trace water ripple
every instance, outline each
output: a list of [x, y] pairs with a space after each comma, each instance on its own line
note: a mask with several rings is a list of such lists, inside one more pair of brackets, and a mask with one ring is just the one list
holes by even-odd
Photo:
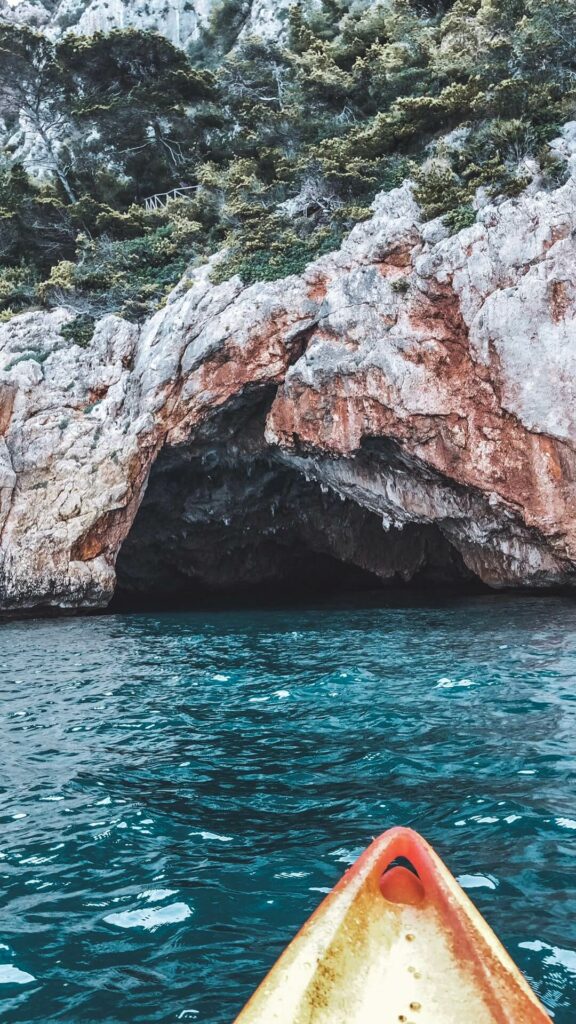
[[576, 897], [572, 885], [576, 823], [576, 627], [573, 601], [498, 598], [451, 602], [434, 607], [363, 607], [201, 614], [149, 615], [5, 624], [0, 631], [1, 680], [0, 867], [0, 1017], [7, 1022], [149, 1024], [178, 1020], [228, 1024], [290, 937], [372, 837], [396, 822], [416, 827], [434, 843], [504, 941], [560, 1024], [573, 1024], [576, 1008]]

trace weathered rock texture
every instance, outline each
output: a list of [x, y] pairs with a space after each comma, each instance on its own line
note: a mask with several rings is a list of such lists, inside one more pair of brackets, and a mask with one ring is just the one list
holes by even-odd
[[[219, 0], [0, 0], [0, 20], [27, 25], [56, 39], [68, 31], [82, 36], [119, 29], [135, 28], [144, 31], [153, 31], [165, 36], [176, 46], [186, 48], [197, 40], [215, 8], [220, 5]], [[257, 34], [265, 38], [277, 37], [283, 29], [290, 0], [246, 0], [244, 17], [239, 21], [239, 35]]]
[[[99, 322], [92, 344], [84, 350], [64, 339], [59, 330], [70, 314], [63, 310], [23, 314], [0, 327], [0, 592], [2, 608], [104, 607], [114, 594], [117, 567], [123, 592], [197, 595], [207, 589], [296, 580], [306, 584], [338, 576], [337, 564], [347, 566], [352, 578], [478, 580], [492, 586], [545, 587], [576, 584], [576, 177], [561, 188], [483, 207], [474, 226], [450, 238], [439, 222], [422, 225], [408, 185], [378, 199], [373, 219], [356, 227], [340, 251], [314, 262], [303, 276], [245, 288], [239, 279], [212, 286], [209, 266], [193, 272], [174, 290], [165, 308], [141, 328], [111, 316]], [[568, 125], [562, 145], [569, 152], [573, 129]]]

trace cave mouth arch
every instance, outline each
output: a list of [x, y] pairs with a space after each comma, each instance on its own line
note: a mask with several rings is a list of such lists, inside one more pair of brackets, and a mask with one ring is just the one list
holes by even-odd
[[263, 428], [270, 397], [265, 396], [255, 403], [223, 411], [206, 423], [189, 444], [163, 449], [152, 469], [145, 496], [117, 560], [117, 588], [110, 610], [178, 608], [305, 601], [312, 596], [334, 596], [350, 592], [413, 593], [432, 587], [476, 591], [486, 589], [466, 567], [460, 555], [435, 525], [410, 524], [401, 529], [383, 529], [382, 517], [308, 478], [266, 445]]

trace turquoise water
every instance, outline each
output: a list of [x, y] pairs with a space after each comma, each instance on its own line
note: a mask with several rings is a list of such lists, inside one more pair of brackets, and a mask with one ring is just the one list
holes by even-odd
[[148, 1024], [181, 1020], [227, 1024], [298, 927], [370, 839], [395, 822], [416, 827], [431, 840], [465, 886], [561, 1024], [576, 1020], [576, 894], [574, 890], [576, 834], [576, 605], [569, 600], [487, 597], [427, 607], [318, 608], [200, 614], [155, 614], [5, 624], [0, 628], [2, 773], [0, 782], [0, 1020], [8, 1022], [82, 1022]]

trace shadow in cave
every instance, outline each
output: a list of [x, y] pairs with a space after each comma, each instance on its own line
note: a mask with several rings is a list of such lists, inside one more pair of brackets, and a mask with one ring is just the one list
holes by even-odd
[[484, 592], [488, 591], [465, 566], [460, 555], [434, 525], [408, 525], [401, 529], [383, 529], [381, 516], [368, 510], [309, 479], [265, 446], [263, 427], [268, 401], [263, 398], [257, 405], [228, 410], [208, 422], [189, 445], [164, 449], [153, 467], [145, 497], [117, 561], [118, 586], [110, 611], [305, 603], [311, 598], [341, 599], [346, 595], [370, 595], [370, 600], [388, 600], [392, 594], [410, 601], [419, 593], [446, 591]]

